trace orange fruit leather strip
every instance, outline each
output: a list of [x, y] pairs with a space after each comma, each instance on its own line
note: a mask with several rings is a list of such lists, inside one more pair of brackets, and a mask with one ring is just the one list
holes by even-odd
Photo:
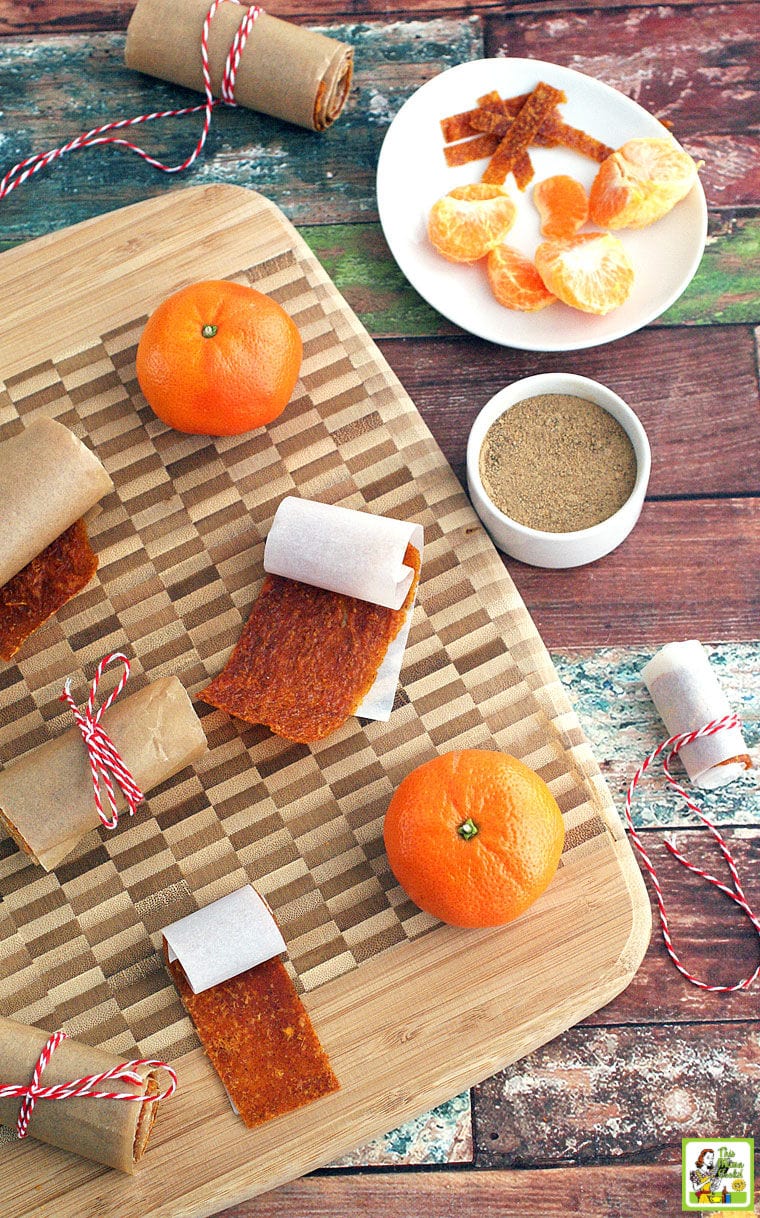
[[556, 105], [566, 100], [565, 94], [542, 81], [536, 87], [525, 102], [501, 141], [483, 175], [483, 181], [490, 184], [502, 184], [518, 156], [527, 149], [533, 137], [549, 111]]
[[68, 601], [88, 584], [98, 567], [98, 560], [90, 545], [85, 521], [81, 518], [67, 529], [28, 564], [0, 588], [0, 658], [9, 661], [29, 636]]
[[281, 960], [276, 957], [199, 994], [193, 994], [178, 960], [166, 964], [182, 1001], [195, 1026], [206, 1053], [247, 1127], [254, 1127], [338, 1090], [340, 1085], [303, 1004]]
[[354, 712], [372, 685], [389, 646], [398, 633], [413, 602], [420, 571], [420, 555], [414, 547], [408, 545], [403, 562], [416, 572], [405, 601], [397, 611], [277, 576], [267, 576], [238, 643], [223, 670], [198, 697], [246, 722], [268, 726], [275, 734], [303, 744], [322, 739], [335, 730]]

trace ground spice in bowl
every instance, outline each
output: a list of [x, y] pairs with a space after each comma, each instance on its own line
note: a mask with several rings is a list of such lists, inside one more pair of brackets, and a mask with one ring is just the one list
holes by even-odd
[[607, 411], [592, 401], [570, 394], [545, 394], [523, 399], [507, 409], [489, 427], [480, 450], [479, 473], [486, 493], [501, 512], [520, 524], [543, 532], [561, 533], [587, 529], [607, 519], [622, 507], [633, 491], [638, 467], [632, 442], [622, 425]]

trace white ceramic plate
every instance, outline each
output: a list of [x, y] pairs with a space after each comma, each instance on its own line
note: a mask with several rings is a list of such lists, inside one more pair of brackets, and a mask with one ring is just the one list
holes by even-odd
[[[446, 166], [439, 119], [475, 107], [479, 96], [496, 88], [504, 97], [532, 90], [541, 80], [565, 91], [568, 101], [559, 108], [563, 119], [614, 148], [635, 137], [661, 137], [665, 131], [659, 121], [619, 91], [574, 70], [534, 59], [494, 58], [465, 63], [439, 74], [415, 92], [399, 111], [386, 134], [378, 162], [377, 191], [379, 213], [386, 240], [402, 272], [421, 295], [446, 318], [475, 335], [509, 347], [540, 351], [569, 351], [602, 344], [636, 331], [659, 316], [680, 296], [696, 272], [704, 247], [707, 229], [707, 207], [700, 183], [665, 217], [647, 229], [618, 231], [635, 266], [634, 290], [623, 306], [600, 318], [557, 303], [535, 313], [523, 313], [501, 307], [490, 292], [483, 263], [452, 265], [435, 252], [426, 236], [427, 217], [433, 202], [456, 186], [481, 180], [485, 160], [456, 168]], [[589, 188], [599, 166], [571, 150], [530, 148], [535, 174], [532, 184], [520, 193], [510, 175], [507, 186], [518, 203], [518, 218], [507, 240], [531, 258], [540, 239], [539, 217], [531, 201], [532, 186], [540, 179], [559, 173], [571, 174]]]

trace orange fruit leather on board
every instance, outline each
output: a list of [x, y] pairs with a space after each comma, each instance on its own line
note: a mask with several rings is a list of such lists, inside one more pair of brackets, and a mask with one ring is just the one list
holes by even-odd
[[627, 252], [619, 239], [609, 234], [592, 233], [578, 236], [569, 240], [557, 240], [544, 242], [536, 249], [535, 260], [536, 267], [547, 289], [567, 305], [592, 314], [603, 315], [625, 302], [633, 287], [634, 271]]
[[413, 602], [420, 570], [420, 555], [414, 546], [408, 546], [403, 561], [416, 572], [405, 601], [398, 611], [277, 576], [266, 577], [240, 639], [222, 672], [198, 695], [202, 700], [247, 722], [268, 726], [275, 734], [300, 743], [309, 743], [326, 737], [352, 715], [372, 685], [389, 646], [401, 628]]
[[522, 914], [546, 889], [557, 869], [564, 842], [564, 827], [559, 806], [541, 777], [509, 754], [477, 750], [447, 752], [416, 768], [404, 778], [390, 801], [384, 824], [384, 837], [390, 867], [402, 887], [420, 908], [445, 922], [462, 927], [485, 927], [505, 924]]
[[588, 199], [583, 185], [568, 175], [554, 175], [537, 183], [533, 191], [533, 200], [541, 218], [541, 234], [546, 237], [563, 239], [573, 237], [588, 219]]
[[159, 418], [174, 429], [193, 434], [236, 435], [258, 428], [277, 418], [291, 398], [301, 368], [302, 341], [295, 323], [276, 301], [253, 288], [228, 281], [211, 280], [190, 285], [164, 300], [150, 316], [138, 344], [136, 363], [137, 378], [145, 398]]
[[557, 298], [546, 288], [534, 264], [516, 248], [503, 243], [490, 252], [487, 257], [487, 272], [491, 290], [498, 302], [507, 308], [528, 312], [537, 311], [555, 302]]
[[0, 658], [9, 661], [29, 636], [51, 616], [87, 585], [97, 569], [98, 560], [90, 545], [85, 521], [81, 518], [67, 529], [0, 589]]
[[509, 195], [501, 187], [475, 183], [456, 188], [433, 204], [428, 221], [428, 236], [434, 248], [448, 260], [456, 262], [472, 262], [480, 259], [503, 240], [515, 221], [516, 207]]
[[607, 228], [641, 228], [660, 219], [685, 197], [697, 180], [698, 168], [694, 159], [670, 137], [633, 139], [622, 146], [601, 164], [591, 188], [589, 202], [589, 215], [594, 224]]
[[253, 1127], [275, 1117], [294, 1110], [339, 1089], [339, 1084], [306, 1010], [280, 959], [269, 960], [199, 994], [194, 995], [177, 960], [166, 964], [208, 1056], [247, 1127]]

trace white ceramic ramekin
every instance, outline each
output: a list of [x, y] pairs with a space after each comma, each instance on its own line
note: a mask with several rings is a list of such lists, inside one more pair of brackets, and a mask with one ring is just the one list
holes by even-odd
[[[615, 549], [628, 535], [638, 519], [644, 500], [650, 474], [651, 454], [647, 436], [636, 414], [619, 396], [598, 382], [578, 375], [566, 373], [546, 373], [519, 380], [501, 390], [481, 410], [470, 431], [467, 449], [467, 472], [469, 492], [474, 506], [496, 546], [505, 553], [526, 563], [545, 568], [568, 568], [592, 562]], [[544, 394], [567, 394], [587, 399], [602, 407], [621, 424], [632, 442], [637, 464], [637, 475], [631, 495], [619, 510], [602, 522], [582, 530], [560, 533], [537, 530], [519, 523], [498, 509], [485, 491], [479, 472], [480, 451], [486, 434], [492, 423], [518, 401]]]

